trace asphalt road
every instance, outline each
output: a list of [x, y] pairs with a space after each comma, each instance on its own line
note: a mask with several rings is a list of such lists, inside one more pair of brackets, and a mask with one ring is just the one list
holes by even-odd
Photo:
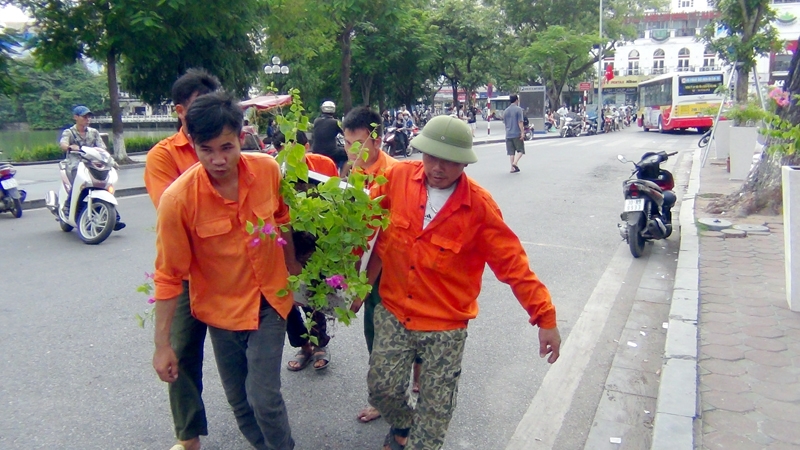
[[[174, 442], [166, 390], [151, 368], [152, 329], [140, 330], [133, 316], [147, 308], [146, 297], [134, 291], [153, 267], [155, 211], [146, 195], [120, 199], [120, 210], [128, 226], [97, 247], [82, 244], [75, 233], [62, 233], [47, 210], [27, 210], [22, 220], [0, 214], [2, 292], [0, 310], [0, 449], [58, 448], [65, 449], [166, 449]], [[619, 152], [632, 159], [651, 149], [685, 148], [697, 135], [661, 135], [630, 129], [607, 135], [566, 139], [545, 139], [526, 143], [527, 154], [520, 163], [521, 173], [511, 174], [503, 143], [478, 147], [479, 162], [466, 171], [493, 194], [507, 220], [524, 244], [534, 270], [549, 287], [558, 310], [559, 327], [565, 339], [621, 241], [616, 228], [622, 203], [620, 183], [631, 171], [615, 159]], [[509, 290], [487, 270], [481, 296], [479, 317], [470, 324], [456, 413], [452, 420], [445, 449], [503, 449], [537, 391], [549, 365], [538, 359], [538, 336]], [[339, 326], [330, 347], [333, 359], [328, 371], [283, 372], [283, 389], [298, 449], [374, 449], [379, 447], [388, 426], [381, 420], [366, 425], [356, 422], [355, 415], [366, 403], [366, 375], [368, 359], [360, 322], [350, 327]], [[204, 439], [204, 449], [245, 449], [249, 446], [239, 434], [220, 385], [208, 341], [204, 396], [209, 418], [210, 435]], [[284, 360], [295, 353], [286, 343]], [[593, 403], [589, 400], [583, 407], [590, 411]]]

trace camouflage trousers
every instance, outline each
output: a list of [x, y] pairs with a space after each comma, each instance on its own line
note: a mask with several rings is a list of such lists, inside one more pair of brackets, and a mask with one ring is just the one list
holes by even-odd
[[[443, 446], [447, 429], [456, 405], [457, 390], [467, 330], [463, 329], [437, 332], [408, 331], [382, 304], [377, 304], [374, 314], [375, 335], [368, 376], [369, 403], [380, 411], [385, 419], [393, 428], [402, 429], [410, 428], [409, 441], [405, 448], [409, 450], [428, 450], [439, 449]], [[408, 369], [417, 357], [421, 359], [420, 390], [416, 408], [412, 409], [409, 404], [408, 389], [410, 378]]]

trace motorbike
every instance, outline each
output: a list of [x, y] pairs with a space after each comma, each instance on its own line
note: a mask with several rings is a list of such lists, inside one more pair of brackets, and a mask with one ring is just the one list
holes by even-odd
[[533, 139], [533, 135], [534, 129], [530, 126], [524, 126], [524, 141], [528, 141]]
[[403, 141], [403, 139], [397, 139], [398, 133], [403, 133], [403, 129], [399, 129], [395, 127], [388, 127], [383, 137], [382, 150], [391, 156], [404, 156], [406, 157], [411, 156], [413, 150], [408, 143]]
[[63, 231], [68, 232], [77, 227], [79, 236], [84, 243], [94, 245], [102, 243], [113, 231], [117, 221], [116, 207], [118, 203], [114, 195], [114, 183], [119, 179], [113, 159], [105, 149], [93, 147], [81, 147], [77, 153], [80, 159], [74, 176], [70, 174], [65, 160], [58, 163], [62, 182], [58, 194], [53, 191], [47, 193], [45, 203], [48, 209], [56, 216], [56, 220]]
[[562, 118], [562, 124], [560, 133], [562, 138], [567, 137], [577, 137], [581, 135], [583, 126], [582, 120], [576, 116], [572, 115], [570, 116], [566, 116]]
[[586, 134], [590, 136], [592, 135], [596, 135], [598, 132], [597, 118], [595, 117], [591, 117], [593, 118], [588, 118], [585, 123], [584, 130]]
[[645, 153], [639, 162], [628, 161], [624, 156], [618, 155], [618, 160], [623, 163], [633, 162], [634, 168], [631, 177], [623, 182], [624, 206], [621, 216], [622, 223], [617, 225], [622, 238], [628, 242], [630, 250], [634, 258], [638, 258], [642, 255], [646, 241], [668, 238], [672, 234], [671, 209], [676, 201], [676, 197], [672, 190], [674, 186], [674, 178], [670, 172], [660, 168], [660, 165], [678, 152], [668, 153], [662, 151]]
[[16, 173], [16, 169], [11, 164], [5, 163], [0, 163], [0, 213], [5, 212], [10, 212], [16, 218], [20, 218], [23, 213], [22, 204], [25, 200], [26, 196], [26, 191], [18, 188], [18, 182], [14, 177]]

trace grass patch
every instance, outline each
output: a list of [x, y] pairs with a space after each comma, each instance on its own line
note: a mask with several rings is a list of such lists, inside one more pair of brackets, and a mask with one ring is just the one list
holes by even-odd
[[[125, 144], [126, 152], [131, 153], [146, 152], [150, 150], [155, 144], [161, 141], [165, 137], [151, 137], [142, 136], [138, 137], [124, 138]], [[112, 146], [113, 149], [113, 143]]]

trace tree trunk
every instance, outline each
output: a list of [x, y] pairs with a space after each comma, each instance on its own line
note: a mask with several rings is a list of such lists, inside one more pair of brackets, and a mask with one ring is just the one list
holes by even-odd
[[736, 69], [737, 77], [737, 81], [735, 89], [735, 99], [737, 104], [743, 104], [747, 103], [748, 99], [749, 77], [750, 71], [739, 65]]
[[371, 75], [362, 77], [361, 84], [362, 98], [363, 102], [363, 106], [370, 107], [370, 101], [371, 93], [374, 77], [374, 75]]
[[380, 81], [377, 86], [378, 104], [379, 109], [378, 110], [379, 114], [382, 114], [386, 109], [385, 83], [382, 81]]
[[[739, 191], [709, 204], [707, 211], [711, 213], [732, 212], [736, 215], [743, 216], [757, 213], [782, 214], [782, 192], [781, 167], [787, 165], [800, 165], [800, 154], [790, 155], [775, 153], [770, 153], [765, 150]], [[794, 96], [800, 93], [800, 52], [794, 52], [787, 81], [784, 88]], [[791, 102], [787, 107], [779, 109], [778, 113], [781, 118], [796, 125], [800, 124], [800, 106], [793, 98]], [[742, 77], [737, 71], [738, 80], [747, 80], [746, 76]], [[737, 84], [737, 102], [739, 97], [739, 89]]]
[[114, 152], [114, 158], [119, 162], [125, 163], [130, 162], [125, 147], [123, 132], [122, 114], [119, 101], [119, 88], [116, 71], [116, 54], [112, 49], [107, 56], [107, 65], [106, 69], [107, 73], [110, 105], [110, 111], [112, 119], [112, 140]]
[[459, 84], [457, 80], [453, 79], [454, 80], [451, 80], [452, 93], [453, 97], [453, 106], [455, 106], [459, 104], [459, 97], [458, 90]]
[[340, 41], [342, 54], [341, 69], [341, 81], [342, 105], [344, 114], [347, 114], [352, 108], [352, 96], [350, 84], [351, 64], [352, 60], [351, 41], [352, 26], [348, 25], [340, 36]]

